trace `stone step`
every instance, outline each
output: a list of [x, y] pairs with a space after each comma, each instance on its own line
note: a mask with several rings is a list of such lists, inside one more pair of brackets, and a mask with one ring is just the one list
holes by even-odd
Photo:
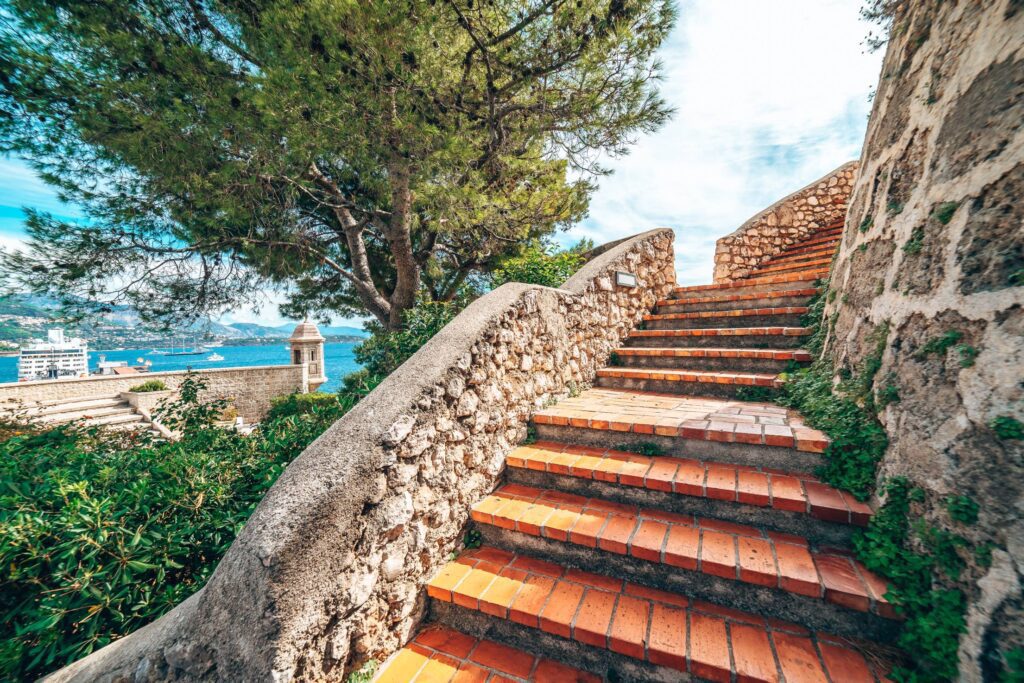
[[644, 329], [712, 329], [740, 325], [747, 327], [764, 326], [768, 327], [779, 326], [799, 326], [809, 308], [802, 306], [764, 307], [741, 308], [713, 311], [664, 312], [648, 314], [643, 317]]
[[729, 371], [710, 371], [677, 369], [619, 367], [605, 367], [596, 372], [596, 386], [605, 388], [729, 398], [741, 396], [743, 388], [760, 387], [771, 389], [780, 387], [782, 383], [776, 373], [749, 373]]
[[804, 536], [815, 544], [848, 546], [855, 530], [866, 526], [872, 514], [869, 506], [805, 473], [657, 455], [646, 455], [620, 450], [544, 441], [518, 447], [507, 456], [508, 481], [543, 488], [553, 488], [576, 494], [646, 507], [656, 507], [673, 512], [716, 518], [741, 524], [756, 524], [775, 531]]
[[811, 328], [795, 327], [774, 326], [770, 327], [744, 327], [656, 330], [634, 330], [628, 337], [629, 346], [649, 348], [660, 347], [692, 348], [697, 347], [719, 347], [725, 344], [742, 348], [796, 348], [802, 346], [812, 332]]
[[439, 624], [431, 624], [420, 630], [412, 641], [385, 661], [373, 680], [374, 683], [453, 682], [465, 683], [491, 681], [525, 681], [541, 683], [601, 683], [602, 678], [596, 675], [483, 638], [477, 638]]
[[48, 416], [64, 413], [85, 411], [110, 407], [125, 405], [125, 401], [118, 396], [95, 398], [42, 403], [25, 409], [23, 414], [35, 418], [44, 418]]
[[816, 269], [827, 268], [831, 265], [832, 257], [794, 263], [784, 263], [775, 265], [767, 264], [762, 265], [752, 270], [749, 276], [751, 278], [756, 278], [766, 275], [811, 271]]
[[876, 639], [894, 636], [896, 611], [884, 598], [886, 582], [843, 553], [812, 548], [805, 538], [719, 520], [640, 507], [512, 483], [505, 485], [475, 505], [470, 511], [485, 544], [513, 552], [523, 552], [571, 566], [601, 567], [603, 573], [621, 576], [654, 588], [676, 592], [775, 618], [796, 618], [809, 628], [827, 628], [841, 635], [862, 635]]
[[133, 413], [129, 407], [126, 411], [122, 411], [118, 413], [84, 420], [82, 424], [86, 426], [103, 426], [124, 425], [144, 422], [143, 416], [134, 412]]
[[804, 306], [818, 291], [813, 288], [799, 288], [762, 292], [737, 293], [719, 294], [715, 296], [695, 297], [680, 299], [665, 299], [657, 302], [655, 313], [671, 313], [697, 311], [715, 311], [739, 308], [758, 308], [778, 306]]
[[599, 447], [614, 446], [623, 450], [636, 450], [638, 446], [651, 444], [665, 454], [756, 467], [770, 467], [788, 471], [813, 472], [821, 463], [820, 455], [830, 442], [822, 432], [807, 427], [798, 413], [767, 403], [598, 388], [594, 388], [536, 412], [532, 419], [539, 439]]
[[718, 293], [725, 296], [737, 293], [767, 292], [783, 289], [808, 288], [814, 285], [820, 279], [828, 275], [829, 268], [822, 268], [805, 272], [777, 275], [769, 275], [761, 277], [750, 277], [735, 281], [700, 285], [677, 287], [672, 290], [671, 297], [676, 299], [699, 298]]
[[111, 405], [93, 408], [70, 408], [40, 416], [37, 421], [48, 424], [57, 424], [80, 420], [88, 420], [92, 418], [101, 418], [121, 415], [134, 412], [126, 402], [120, 401]]
[[[878, 646], [821, 632], [812, 632], [801, 626], [599, 574], [590, 573], [530, 557], [485, 547], [465, 552], [444, 567], [428, 584], [431, 612], [438, 621], [476, 635], [487, 634], [492, 639], [604, 675], [606, 680], [680, 680], [680, 674], [707, 680], [785, 680], [789, 683], [832, 680], [856, 683], [884, 679], [889, 659]], [[860, 651], [872, 652], [865, 658]]]
[[834, 251], [839, 248], [842, 238], [841, 234], [834, 234], [836, 235], [817, 240], [813, 243], [805, 242], [796, 243], [785, 248], [772, 258], [777, 258], [788, 255], [801, 254], [821, 250], [827, 250]]
[[719, 370], [749, 372], [769, 372], [775, 374], [785, 371], [794, 363], [806, 363], [812, 360], [810, 353], [802, 349], [774, 349], [718, 347], [677, 348], [667, 347], [623, 347], [615, 349], [609, 361], [612, 366], [653, 368]]

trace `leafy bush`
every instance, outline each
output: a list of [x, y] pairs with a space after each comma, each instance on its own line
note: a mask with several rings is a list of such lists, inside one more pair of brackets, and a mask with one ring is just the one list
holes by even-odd
[[958, 639], [965, 630], [965, 599], [959, 590], [943, 587], [938, 579], [956, 579], [962, 566], [955, 549], [964, 543], [960, 537], [923, 525], [910, 523], [912, 501], [922, 499], [923, 491], [912, 489], [906, 478], [892, 478], [881, 492], [886, 502], [873, 516], [868, 528], [855, 539], [855, 547], [859, 558], [867, 567], [889, 579], [889, 589], [886, 596], [906, 619], [898, 643], [906, 652], [914, 654], [910, 666], [897, 668], [892, 675], [893, 681], [921, 683], [950, 680], [956, 676]]
[[271, 400], [271, 407], [265, 419], [270, 421], [285, 417], [303, 415], [320, 408], [330, 409], [339, 405], [339, 395], [321, 392], [303, 394], [295, 393], [276, 397]]
[[166, 384], [160, 380], [147, 380], [141, 384], [130, 388], [130, 392], [142, 393], [160, 391], [168, 390]]
[[164, 408], [164, 420], [187, 426], [179, 442], [156, 442], [144, 435], [68, 426], [41, 432], [21, 431], [0, 442], [0, 609], [5, 615], [0, 632], [0, 680], [31, 680], [81, 657], [161, 616], [203, 585], [249, 515], [288, 463], [345, 411], [341, 403], [325, 401], [290, 414], [283, 410], [248, 437], [211, 426], [222, 409], [218, 402], [204, 403], [197, 400], [204, 383], [189, 377], [178, 398]]
[[354, 382], [374, 386], [406, 360], [462, 311], [475, 295], [473, 290], [465, 288], [450, 302], [436, 302], [422, 296], [414, 306], [405, 312], [403, 330], [389, 331], [377, 322], [371, 322], [366, 325], [372, 335], [355, 348], [355, 359], [363, 365], [364, 370]]
[[566, 250], [560, 250], [554, 244], [537, 241], [532, 242], [524, 248], [519, 256], [505, 260], [499, 268], [490, 274], [491, 286], [496, 287], [509, 282], [516, 282], [554, 287], [559, 287], [583, 265], [585, 252], [593, 248], [593, 243], [587, 239]]

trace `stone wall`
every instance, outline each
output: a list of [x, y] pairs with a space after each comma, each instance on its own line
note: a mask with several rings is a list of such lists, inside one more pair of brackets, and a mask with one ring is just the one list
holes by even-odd
[[[132, 680], [342, 680], [346, 670], [369, 658], [383, 659], [405, 641], [420, 620], [425, 606], [423, 585], [459, 546], [471, 506], [494, 489], [507, 453], [525, 437], [528, 417], [537, 408], [590, 382], [601, 364], [658, 300], [668, 294], [675, 280], [671, 230], [656, 230], [637, 236], [595, 256], [560, 289], [509, 283], [474, 302], [291, 464], [267, 494], [217, 568], [208, 585], [163, 618], [52, 676], [59, 681]], [[624, 289], [613, 284], [616, 269], [636, 274], [638, 287]]]
[[[198, 370], [193, 373], [208, 381], [208, 385], [201, 399], [229, 398], [241, 416], [248, 422], [260, 421], [269, 409], [272, 397], [309, 390], [305, 365], [276, 365]], [[176, 389], [187, 374], [185, 370], [124, 376], [103, 376], [0, 384], [0, 411], [15, 411], [41, 402], [70, 399], [82, 399], [115, 396], [149, 380], [161, 380], [171, 389]]]
[[[1024, 441], [1000, 437], [990, 425], [1001, 416], [1024, 421], [1024, 159], [1024, 6], [1018, 0], [992, 2], [908, 3], [909, 10], [897, 16], [886, 54], [840, 254], [834, 266], [827, 317], [835, 319], [827, 349], [840, 368], [860, 369], [876, 348], [874, 332], [889, 327], [874, 388], [899, 399], [883, 408], [880, 417], [892, 442], [879, 470], [881, 477], [906, 476], [927, 495], [913, 510], [931, 525], [965, 537], [973, 548], [992, 544], [991, 566], [966, 549], [959, 550], [968, 567], [958, 585], [968, 595], [968, 633], [961, 640], [961, 680], [996, 680], [1002, 654], [1024, 645], [1024, 600], [1020, 597], [1024, 562]], [[981, 508], [977, 524], [953, 522], [946, 506], [949, 496], [970, 496]]]
[[777, 202], [748, 220], [737, 230], [716, 242], [715, 262], [713, 279], [715, 283], [728, 282], [744, 277], [753, 269], [788, 246], [802, 240], [846, 214], [847, 203], [856, 173], [857, 162], [848, 162], [815, 182]]

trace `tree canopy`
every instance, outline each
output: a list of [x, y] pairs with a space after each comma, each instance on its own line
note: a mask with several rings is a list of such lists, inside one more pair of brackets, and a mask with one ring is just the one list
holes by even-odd
[[656, 91], [661, 67], [654, 54], [676, 20], [672, 0], [322, 0], [299, 3], [281, 0], [11, 0], [0, 13], [0, 147], [25, 158], [68, 200], [83, 207], [84, 219], [69, 222], [38, 211], [28, 214], [29, 250], [6, 254], [0, 267], [15, 286], [61, 297], [68, 305], [133, 303], [149, 321], [182, 321], [255, 300], [268, 287], [286, 294], [285, 313], [368, 313], [393, 330], [419, 295], [449, 301], [471, 274], [492, 269], [533, 241], [584, 216], [602, 158], [624, 153], [636, 135], [656, 129], [671, 113]]

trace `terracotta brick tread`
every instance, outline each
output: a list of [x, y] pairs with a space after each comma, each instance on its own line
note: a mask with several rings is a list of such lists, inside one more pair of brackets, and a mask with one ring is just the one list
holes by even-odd
[[764, 292], [730, 294], [719, 296], [697, 297], [678, 299], [668, 299], [657, 301], [658, 306], [698, 304], [717, 302], [736, 302], [774, 298], [795, 297], [812, 297], [818, 292], [816, 288], [801, 288], [788, 290], [776, 290]]
[[829, 268], [825, 268], [803, 273], [788, 274], [744, 279], [728, 282], [678, 287], [672, 289], [674, 293], [724, 290], [757, 285], [780, 284], [795, 282], [812, 282], [827, 275]]
[[773, 349], [723, 348], [680, 348], [670, 347], [662, 348], [625, 347], [615, 349], [614, 353], [621, 357], [634, 357], [638, 356], [651, 357], [721, 358], [740, 358], [785, 361], [809, 362], [813, 359], [808, 351], [799, 349]]
[[698, 319], [725, 317], [734, 317], [780, 315], [803, 315], [808, 311], [808, 307], [796, 306], [788, 307], [775, 307], [710, 311], [704, 311], [677, 313], [647, 314], [643, 317], [644, 321]]
[[472, 508], [472, 516], [475, 521], [527, 534], [590, 547], [725, 578], [781, 590], [834, 603], [850, 609], [896, 619], [895, 611], [884, 597], [886, 582], [849, 557], [811, 550], [806, 539], [788, 534], [781, 534], [745, 525], [610, 502], [605, 500], [515, 484], [507, 484]]
[[609, 367], [600, 369], [597, 373], [597, 377], [697, 383], [773, 387], [781, 386], [782, 382], [776, 374], [685, 370]]
[[418, 633], [414, 639], [391, 658], [373, 679], [374, 683], [471, 683], [525, 681], [541, 683], [601, 683], [601, 677], [485, 639], [478, 639], [441, 625], [429, 625]]
[[888, 667], [877, 646], [810, 631], [798, 625], [770, 619], [638, 585], [483, 546], [465, 553], [442, 569], [427, 586], [430, 597], [599, 648], [715, 681], [748, 680], [800, 682], [829, 680], [856, 683], [883, 680]]
[[823, 432], [806, 427], [798, 414], [773, 404], [659, 393], [596, 388], [585, 391], [577, 397], [564, 399], [554, 406], [541, 410], [534, 414], [533, 421], [538, 424], [561, 425], [693, 439], [795, 448], [804, 452], [822, 453], [830, 442]]
[[871, 508], [848, 494], [823, 484], [811, 475], [764, 468], [700, 461], [692, 459], [656, 456], [652, 457], [621, 451], [545, 441], [518, 447], [508, 455], [506, 461], [509, 466], [674, 493], [681, 495], [714, 499], [805, 514], [829, 522], [866, 526], [873, 512]]
[[811, 328], [795, 327], [738, 327], [734, 328], [710, 328], [655, 330], [635, 330], [630, 333], [630, 337], [680, 337], [703, 336], [806, 336], [812, 333]]
[[750, 277], [758, 277], [762, 275], [777, 272], [796, 270], [799, 272], [810, 271], [830, 266], [832, 261], [832, 257], [828, 257], [794, 263], [768, 264], [763, 264], [751, 271]]

